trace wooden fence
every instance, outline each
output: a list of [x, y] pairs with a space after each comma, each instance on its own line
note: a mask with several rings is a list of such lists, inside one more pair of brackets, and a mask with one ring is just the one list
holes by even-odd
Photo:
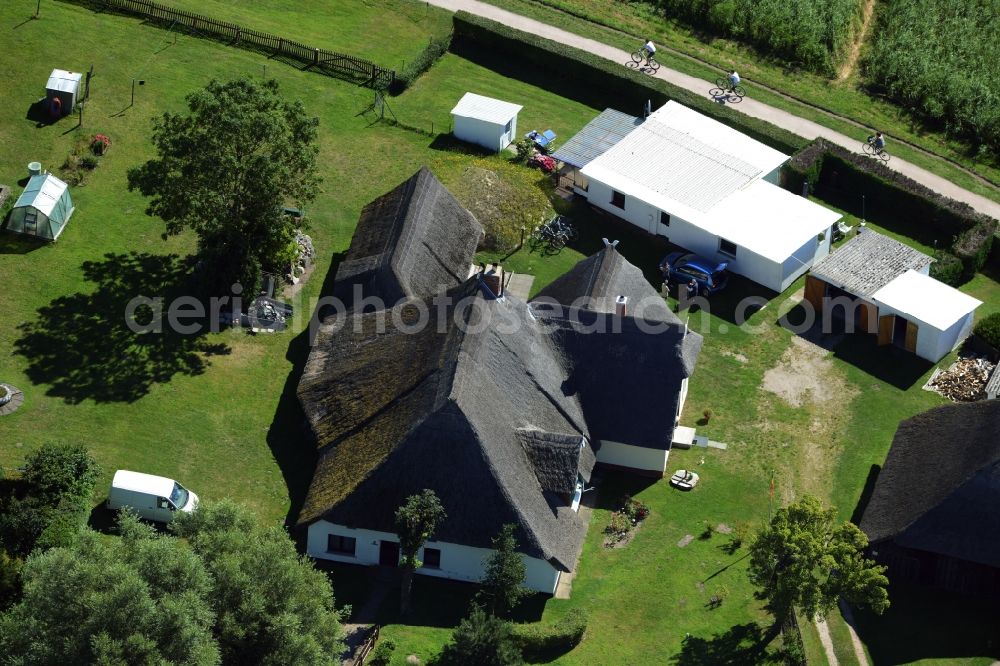
[[379, 637], [380, 629], [380, 625], [375, 625], [373, 633], [369, 636], [365, 642], [360, 648], [356, 658], [353, 662], [354, 666], [363, 666], [365, 660], [373, 649]]
[[92, 7], [100, 11], [107, 11], [142, 17], [146, 20], [173, 28], [179, 26], [194, 34], [223, 40], [235, 46], [264, 51], [304, 63], [307, 68], [335, 77], [355, 81], [362, 85], [378, 89], [387, 89], [395, 79], [395, 71], [387, 69], [365, 59], [312, 47], [278, 36], [242, 27], [236, 24], [174, 9], [149, 0], [67, 0], [75, 3]]

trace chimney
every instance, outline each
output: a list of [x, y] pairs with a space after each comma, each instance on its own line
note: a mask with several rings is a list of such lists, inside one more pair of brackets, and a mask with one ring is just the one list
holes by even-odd
[[487, 267], [482, 276], [482, 281], [484, 285], [495, 298], [499, 298], [503, 296], [503, 282], [502, 267], [497, 263]]
[[625, 317], [627, 314], [627, 296], [620, 295], [616, 298], [615, 307], [615, 314], [620, 317]]

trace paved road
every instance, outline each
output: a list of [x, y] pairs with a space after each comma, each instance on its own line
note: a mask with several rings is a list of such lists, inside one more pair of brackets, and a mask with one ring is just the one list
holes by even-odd
[[[629, 54], [622, 50], [515, 13], [475, 0], [428, 0], [431, 4], [453, 11], [462, 10], [500, 22], [512, 27], [600, 55], [616, 62], [623, 63], [630, 59]], [[859, 141], [808, 120], [748, 98], [732, 108], [751, 116], [762, 119], [809, 139], [821, 136], [828, 140], [851, 150], [860, 150]], [[894, 156], [888, 166], [945, 196], [967, 203], [979, 211], [1000, 220], [1000, 204], [977, 194], [968, 191], [941, 177]], [[682, 88], [707, 95], [711, 84], [703, 80], [661, 66], [656, 76]]]

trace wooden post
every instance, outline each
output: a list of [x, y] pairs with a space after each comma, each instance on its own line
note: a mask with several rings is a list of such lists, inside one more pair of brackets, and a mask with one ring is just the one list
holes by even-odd
[[313, 62], [314, 66], [318, 66], [319, 62], [319, 49], [315, 47], [314, 52], [314, 60]]
[[35, 13], [34, 18], [38, 18], [40, 13], [40, 6], [41, 0], [37, 0], [36, 8], [36, 12]]
[[236, 30], [235, 43], [239, 44], [241, 37], [241, 28], [237, 26]]

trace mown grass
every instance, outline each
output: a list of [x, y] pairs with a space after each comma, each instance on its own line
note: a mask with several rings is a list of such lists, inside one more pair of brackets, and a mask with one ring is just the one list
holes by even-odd
[[[857, 74], [843, 80], [833, 80], [792, 67], [763, 55], [735, 41], [705, 35], [663, 18], [644, 3], [608, 3], [602, 0], [485, 0], [490, 3], [629, 51], [634, 50], [644, 37], [651, 37], [660, 46], [656, 57], [663, 65], [706, 80], [706, 91], [723, 70], [737, 69], [748, 82], [746, 87], [753, 98], [857, 139], [860, 145], [875, 127], [887, 133], [892, 154], [939, 175], [971, 191], [1000, 202], [1000, 164], [989, 154], [972, 154], [966, 144], [943, 133], [923, 126], [902, 108], [879, 96], [870, 94]], [[956, 168], [948, 159], [990, 180], [999, 186], [991, 186]], [[928, 155], [892, 139], [902, 139], [932, 153]], [[753, 84], [760, 83], [771, 91]]]
[[427, 44], [430, 38], [443, 36], [451, 31], [451, 15], [446, 11], [417, 0], [373, 0], [345, 2], [336, 0], [324, 0], [305, 3], [292, 0], [258, 0], [251, 2], [236, 0], [163, 0], [162, 4], [273, 34], [314, 47], [368, 59], [385, 67], [402, 69], [404, 62], [412, 60]]
[[801, 635], [806, 662], [810, 666], [828, 666], [828, 662], [825, 651], [820, 640], [817, 629], [814, 623], [804, 618], [801, 614], [797, 614], [797, 620]]

